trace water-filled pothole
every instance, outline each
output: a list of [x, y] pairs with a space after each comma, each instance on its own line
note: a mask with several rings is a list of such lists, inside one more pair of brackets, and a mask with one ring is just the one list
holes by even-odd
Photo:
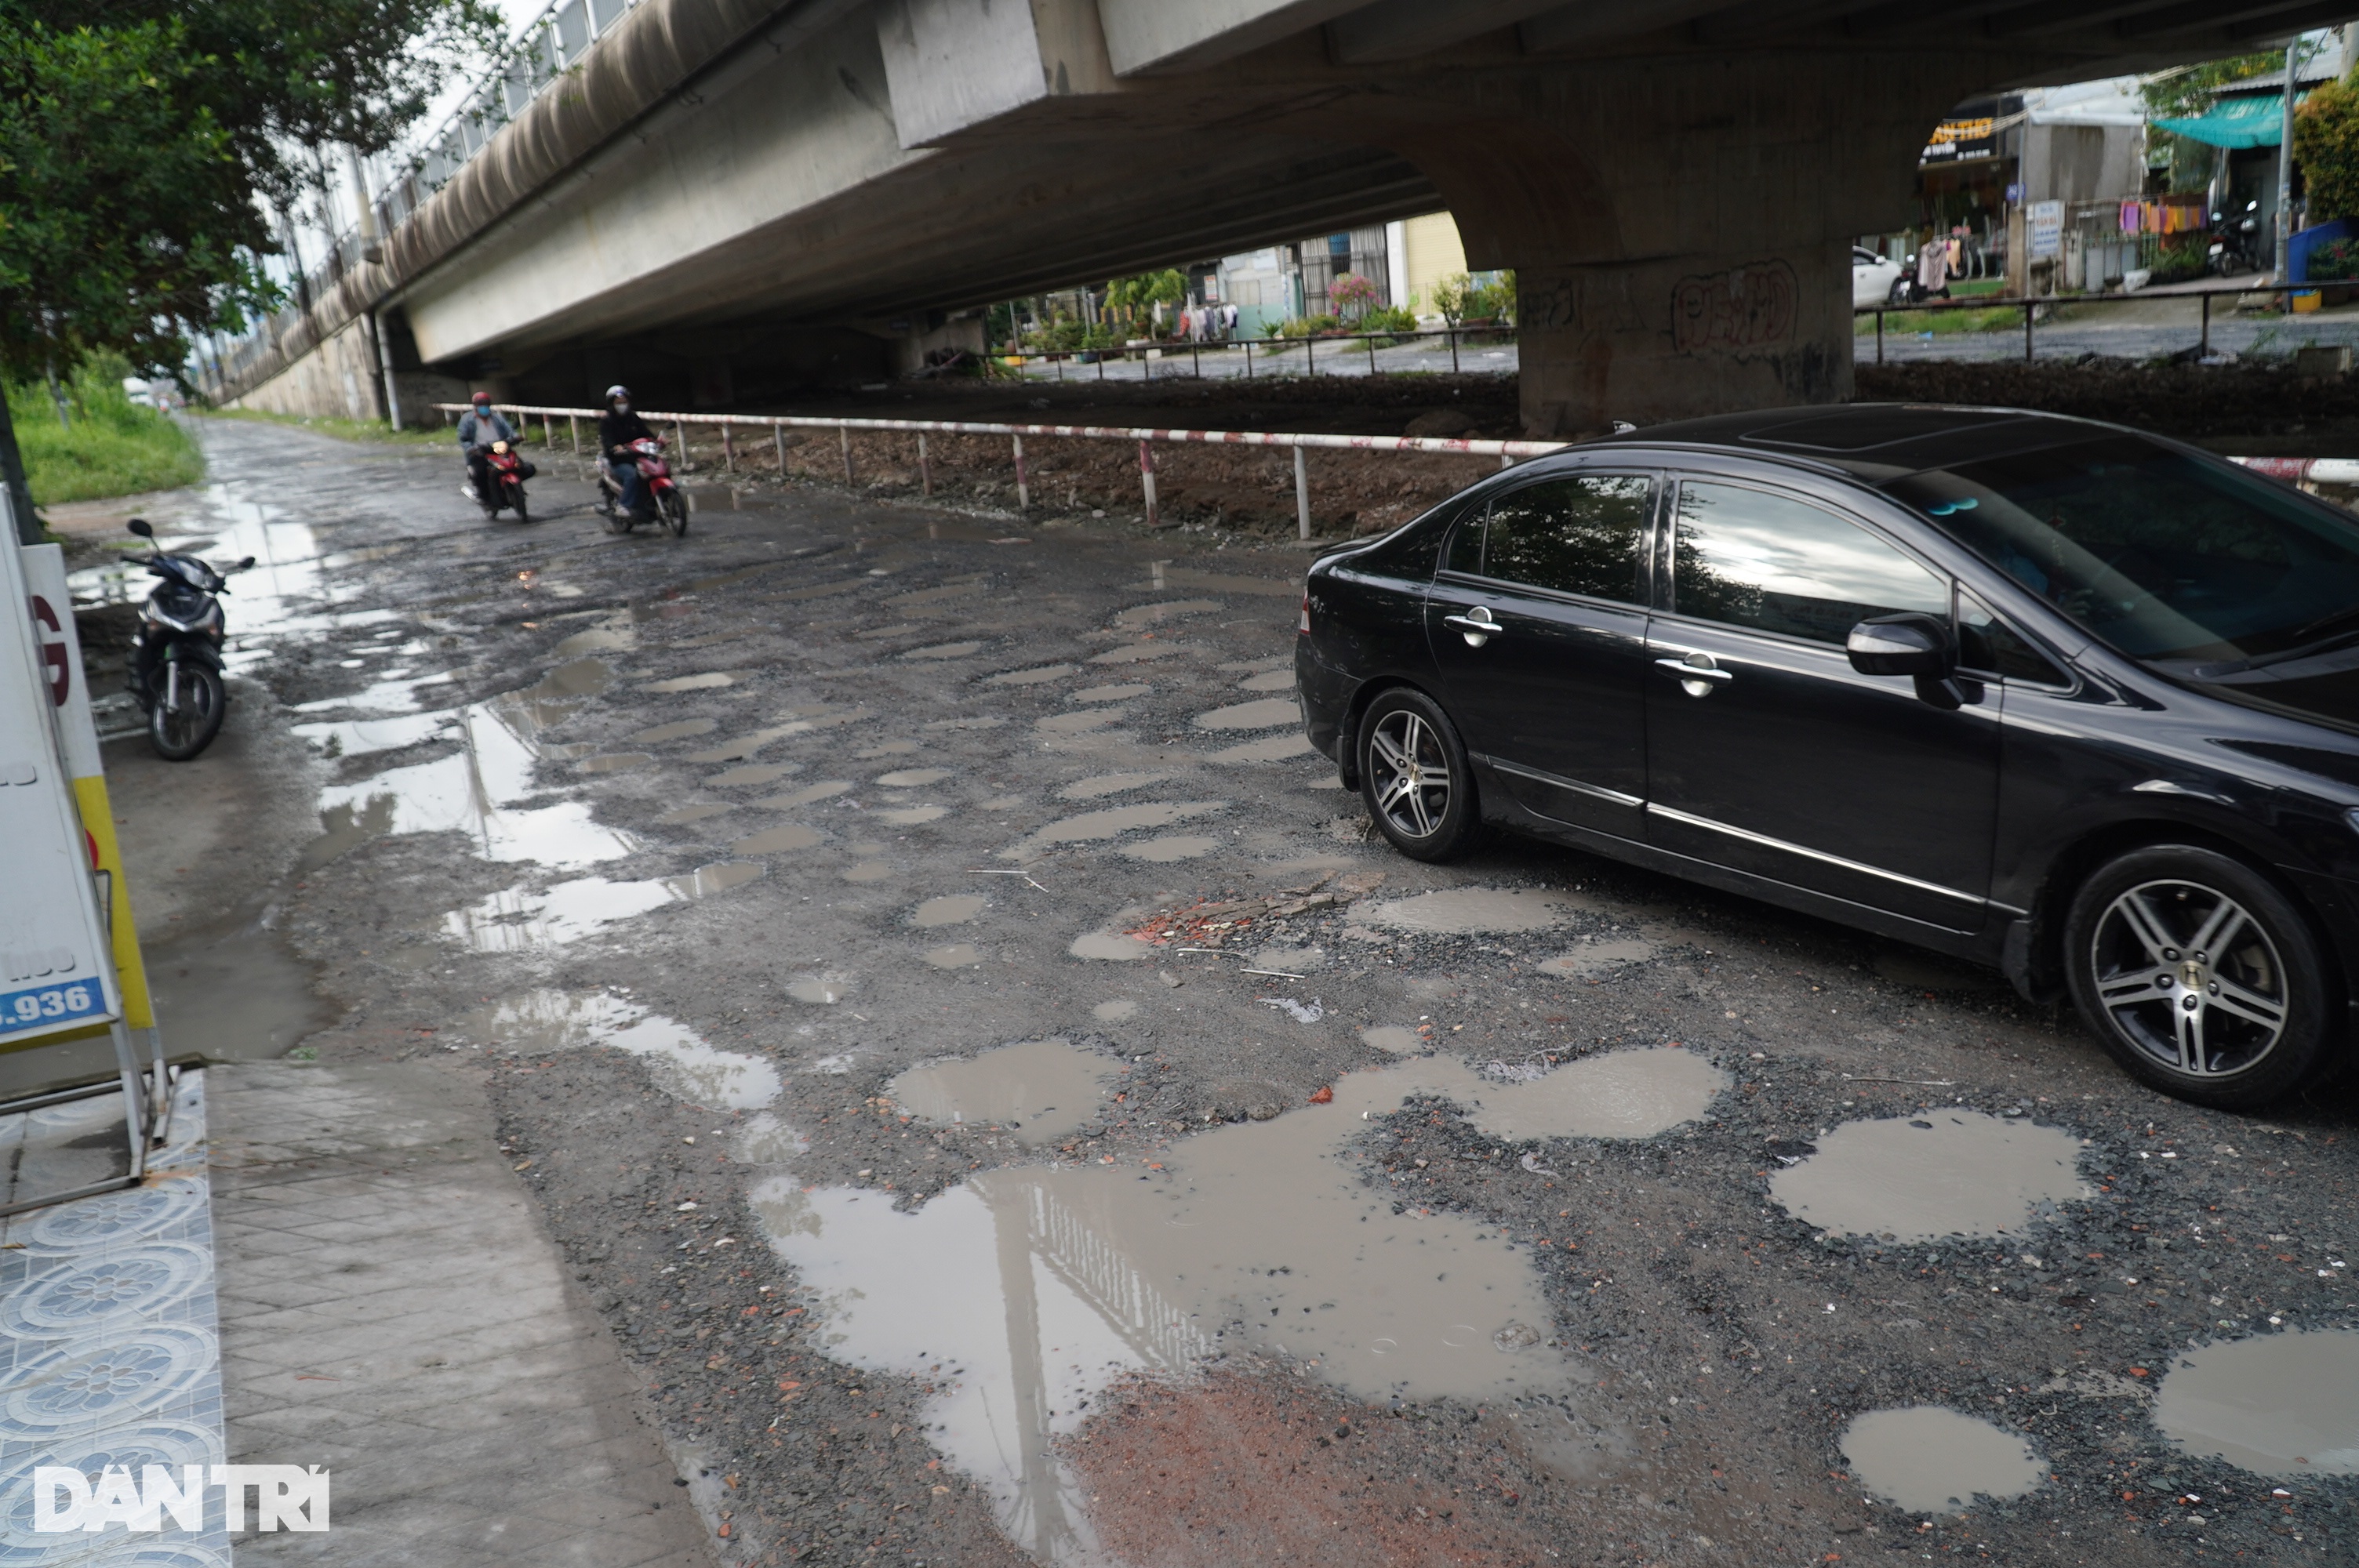
[[1161, 781], [1171, 776], [1168, 773], [1149, 772], [1128, 772], [1093, 776], [1066, 784], [1055, 792], [1060, 798], [1072, 800], [1097, 798], [1111, 794], [1121, 793]]
[[1116, 1063], [1059, 1037], [988, 1049], [971, 1059], [944, 1061], [910, 1069], [888, 1082], [885, 1094], [902, 1108], [928, 1121], [1007, 1127], [1027, 1146], [1042, 1146], [1063, 1138], [1095, 1119], [1103, 1108], [1108, 1087], [1119, 1072]]
[[1226, 808], [1224, 801], [1147, 803], [1085, 813], [1048, 824], [1016, 843], [997, 852], [1004, 859], [1021, 859], [1040, 854], [1052, 848], [1067, 844], [1113, 839], [1126, 832], [1169, 826], [1185, 819]]
[[941, 896], [927, 900], [918, 906], [912, 916], [913, 924], [922, 929], [965, 923], [980, 914], [986, 906], [986, 900], [979, 895], [963, 894]]
[[1220, 708], [1197, 715], [1193, 721], [1197, 728], [1207, 730], [1262, 730], [1294, 726], [1301, 722], [1301, 710], [1293, 699], [1274, 697], [1258, 699]]
[[1771, 1177], [1771, 1195], [1797, 1218], [1835, 1235], [1890, 1235], [1902, 1241], [1926, 1241], [1953, 1235], [1995, 1236], [2020, 1230], [2042, 1209], [2088, 1196], [2076, 1171], [2081, 1141], [2063, 1130], [1970, 1111], [1935, 1108], [1909, 1117], [1852, 1121], [1818, 1141], [1816, 1152]]
[[2181, 1355], [2162, 1380], [2151, 1411], [2156, 1426], [2187, 1452], [2220, 1459], [2262, 1475], [2359, 1475], [2359, 1330], [2286, 1331], [2206, 1346]]
[[[1080, 1164], [985, 1172], [903, 1213], [886, 1193], [842, 1186], [809, 1189], [792, 1173], [760, 1183], [750, 1195], [776, 1249], [812, 1294], [834, 1357], [926, 1381], [933, 1440], [990, 1491], [1003, 1524], [1053, 1561], [1086, 1561], [1092, 1548], [1054, 1439], [1077, 1428], [1095, 1393], [1128, 1372], [1180, 1372], [1225, 1349], [1272, 1352], [1354, 1397], [1499, 1400], [1568, 1391], [1587, 1377], [1547, 1339], [1553, 1319], [1529, 1252], [1472, 1217], [1394, 1208], [1342, 1155], [1367, 1124], [1419, 1092], [1474, 1096], [1519, 1122], [1517, 1096], [1543, 1085], [1492, 1085], [1458, 1062], [1413, 1061], [1343, 1078], [1331, 1100], [1265, 1121], [1223, 1125], [1139, 1165]], [[980, 1082], [962, 1093], [1001, 1092], [1003, 1053], [902, 1075], [887, 1091], [900, 1106], [942, 1119], [967, 1111], [933, 1076], [955, 1065]], [[1071, 1080], [1025, 1097], [1037, 1116], [1071, 1114]], [[988, 1102], [1026, 1137], [1044, 1129], [1001, 1099]], [[1085, 1052], [1033, 1045], [1065, 1068]]]
[[540, 989], [528, 990], [474, 1013], [462, 1022], [462, 1033], [482, 1044], [537, 1054], [590, 1045], [611, 1045], [648, 1058], [650, 1075], [660, 1087], [679, 1099], [708, 1108], [752, 1109], [773, 1103], [781, 1089], [776, 1069], [759, 1057], [714, 1048], [684, 1025], [604, 992], [580, 994]]
[[570, 943], [611, 925], [676, 903], [700, 899], [741, 884], [763, 874], [761, 862], [722, 861], [680, 875], [641, 881], [617, 882], [593, 876], [561, 882], [538, 893], [518, 887], [504, 890], [443, 917], [442, 933], [478, 952], [525, 952]]
[[1159, 836], [1129, 845], [1121, 851], [1128, 858], [1157, 864], [1171, 863], [1201, 857], [1219, 848], [1221, 840], [1208, 836], [1193, 835]]
[[769, 809], [791, 809], [849, 793], [854, 786], [847, 781], [821, 781], [798, 789], [751, 803], [754, 806]]
[[1565, 901], [1544, 892], [1526, 889], [1446, 889], [1404, 899], [1366, 905], [1354, 912], [1363, 922], [1403, 930], [1451, 935], [1508, 934], [1545, 929], [1563, 923]]
[[1869, 1491], [1913, 1512], [1936, 1512], [1962, 1508], [1979, 1495], [2003, 1500], [2030, 1492], [2039, 1484], [2044, 1470], [2037, 1453], [2021, 1435], [1940, 1405], [1871, 1411], [1853, 1420], [1843, 1433], [1840, 1448], [1855, 1478]]
[[586, 802], [564, 801], [543, 807], [519, 808], [515, 804], [538, 793], [534, 766], [549, 751], [539, 731], [571, 710], [571, 700], [532, 696], [574, 666], [568, 665], [534, 688], [440, 715], [443, 730], [462, 746], [443, 757], [387, 771], [359, 783], [323, 789], [319, 804], [323, 830], [334, 842], [318, 846], [310, 860], [317, 864], [367, 837], [456, 831], [476, 855], [492, 861], [532, 860], [551, 868], [578, 868], [630, 855], [641, 846], [631, 834], [596, 823]]

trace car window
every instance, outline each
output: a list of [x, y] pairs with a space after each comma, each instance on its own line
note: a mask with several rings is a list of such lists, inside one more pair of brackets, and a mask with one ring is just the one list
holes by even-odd
[[1640, 603], [1644, 593], [1642, 569], [1650, 510], [1651, 481], [1640, 475], [1583, 475], [1535, 482], [1497, 496], [1492, 503], [1481, 536], [1479, 564], [1467, 542], [1475, 530], [1462, 527], [1452, 544], [1449, 568], [1539, 589]]
[[1948, 618], [1950, 609], [1948, 583], [1894, 546], [1843, 517], [1796, 499], [1738, 486], [1692, 481], [1681, 484], [1674, 524], [1673, 610], [1680, 614], [1841, 646], [1858, 621], [1877, 615], [1913, 610]]
[[2359, 526], [2345, 514], [2237, 469], [2124, 433], [1905, 476], [1888, 488], [1940, 527], [2091, 632], [2135, 656], [2196, 665], [2199, 677], [2297, 657], [2349, 643], [2359, 622]]
[[2017, 633], [1974, 596], [1962, 590], [1958, 594], [1957, 619], [1960, 666], [1970, 673], [1997, 676], [2008, 680], [2059, 687], [2071, 686], [2070, 678], [2026, 638]]

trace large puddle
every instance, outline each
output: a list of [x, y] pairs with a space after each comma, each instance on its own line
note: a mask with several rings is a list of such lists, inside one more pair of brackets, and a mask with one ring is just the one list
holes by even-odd
[[443, 934], [481, 953], [521, 953], [568, 944], [614, 924], [674, 903], [708, 897], [764, 874], [761, 862], [722, 861], [677, 876], [622, 883], [595, 876], [567, 881], [538, 892], [520, 888], [504, 890], [443, 917]]
[[2223, 1460], [2265, 1476], [2359, 1475], [2359, 1331], [2343, 1329], [2272, 1334], [2203, 1346], [2182, 1355], [2161, 1381], [2151, 1412], [2157, 1427], [2187, 1452]]
[[969, 1060], [953, 1060], [922, 1065], [899, 1075], [886, 1086], [886, 1095], [911, 1114], [935, 1123], [974, 1123], [1011, 1130], [1026, 1146], [1041, 1146], [1064, 1138], [1098, 1117], [1119, 1067], [1112, 1060], [1058, 1037], [995, 1048]]
[[[1252, 1349], [1277, 1356], [1355, 1397], [1495, 1400], [1567, 1390], [1584, 1379], [1549, 1339], [1553, 1322], [1528, 1250], [1473, 1217], [1392, 1207], [1408, 1189], [1364, 1184], [1349, 1148], [1369, 1124], [1416, 1094], [1455, 1098], [1486, 1128], [1602, 1135], [1646, 1136], [1700, 1115], [1724, 1080], [1709, 1064], [1680, 1051], [1624, 1053], [1573, 1064], [1534, 1084], [1496, 1084], [1455, 1060], [1420, 1059], [1343, 1077], [1331, 1099], [1264, 1121], [1226, 1124], [1142, 1163], [1088, 1163], [986, 1172], [904, 1213], [887, 1194], [772, 1179], [752, 1194], [777, 1249], [817, 1299], [832, 1356], [933, 1384], [927, 1414], [942, 1451], [991, 1490], [1003, 1528], [1024, 1547], [1051, 1563], [1091, 1562], [1097, 1548], [1053, 1440], [1079, 1427], [1098, 1392], [1125, 1372], [1181, 1372], [1214, 1354]], [[984, 1106], [1026, 1128], [994, 1071], [1007, 1051], [918, 1072], [962, 1071], [953, 1084], [904, 1074], [890, 1092], [906, 1108]], [[1043, 1065], [1068, 1076], [1023, 1100], [1068, 1117], [1079, 1082], [1074, 1056], [1103, 1071], [1105, 1059], [1039, 1042]]]
[[1926, 1513], [1962, 1509], [1978, 1496], [2002, 1499], [2027, 1494], [2038, 1485], [2044, 1469], [2037, 1453], [2021, 1435], [1943, 1406], [1919, 1406], [1869, 1411], [1854, 1419], [1844, 1431], [1840, 1448], [1855, 1478], [1866, 1489], [1912, 1512]]
[[1903, 1241], [1930, 1241], [1952, 1235], [1995, 1236], [2020, 1230], [2042, 1210], [2089, 1195], [2076, 1173], [2081, 1140], [2061, 1130], [1977, 1112], [1935, 1108], [1909, 1117], [1847, 1122], [1818, 1141], [1816, 1152], [1771, 1177], [1771, 1195], [1794, 1217], [1834, 1235], [1881, 1236]]
[[318, 865], [372, 838], [395, 835], [456, 831], [482, 859], [501, 862], [531, 860], [554, 869], [578, 869], [634, 854], [641, 844], [632, 834], [595, 823], [589, 803], [569, 800], [527, 809], [518, 804], [542, 792], [534, 780], [535, 765], [550, 752], [543, 734], [613, 682], [612, 670], [597, 659], [580, 659], [559, 666], [532, 687], [482, 703], [405, 720], [368, 720], [304, 725], [298, 731], [332, 752], [375, 749], [376, 729], [389, 728], [381, 744], [408, 744], [437, 735], [456, 742], [458, 750], [439, 758], [386, 771], [355, 784], [329, 787], [319, 797], [322, 837], [307, 850], [306, 863]]
[[462, 1025], [464, 1033], [480, 1044], [536, 1054], [590, 1045], [609, 1045], [648, 1058], [650, 1074], [661, 1089], [684, 1101], [709, 1108], [750, 1110], [772, 1104], [782, 1087], [775, 1068], [758, 1057], [713, 1048], [686, 1026], [606, 992], [578, 993], [532, 989], [470, 1016]]

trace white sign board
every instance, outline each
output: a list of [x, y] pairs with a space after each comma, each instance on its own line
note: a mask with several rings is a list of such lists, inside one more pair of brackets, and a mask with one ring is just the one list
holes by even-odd
[[52, 676], [37, 645], [11, 509], [0, 494], [0, 862], [6, 868], [0, 879], [0, 1046], [120, 1016], [109, 942], [98, 911], [89, 850], [58, 746], [50, 692]]
[[2059, 200], [2030, 203], [2027, 210], [2028, 255], [2033, 259], [2048, 259], [2060, 254], [2064, 221], [2064, 203]]

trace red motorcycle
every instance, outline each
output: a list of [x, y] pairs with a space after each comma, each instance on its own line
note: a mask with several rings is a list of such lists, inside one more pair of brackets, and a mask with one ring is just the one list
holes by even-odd
[[676, 484], [659, 438], [643, 438], [629, 444], [640, 480], [639, 505], [628, 511], [621, 505], [622, 488], [606, 463], [599, 464], [600, 503], [610, 532], [625, 535], [643, 521], [669, 527], [675, 537], [684, 535], [689, 526], [689, 509], [685, 494]]
[[518, 523], [529, 523], [527, 498], [524, 484], [525, 472], [521, 458], [506, 441], [493, 441], [484, 457], [489, 492], [477, 496], [487, 518], [495, 517], [504, 507], [513, 510]]

